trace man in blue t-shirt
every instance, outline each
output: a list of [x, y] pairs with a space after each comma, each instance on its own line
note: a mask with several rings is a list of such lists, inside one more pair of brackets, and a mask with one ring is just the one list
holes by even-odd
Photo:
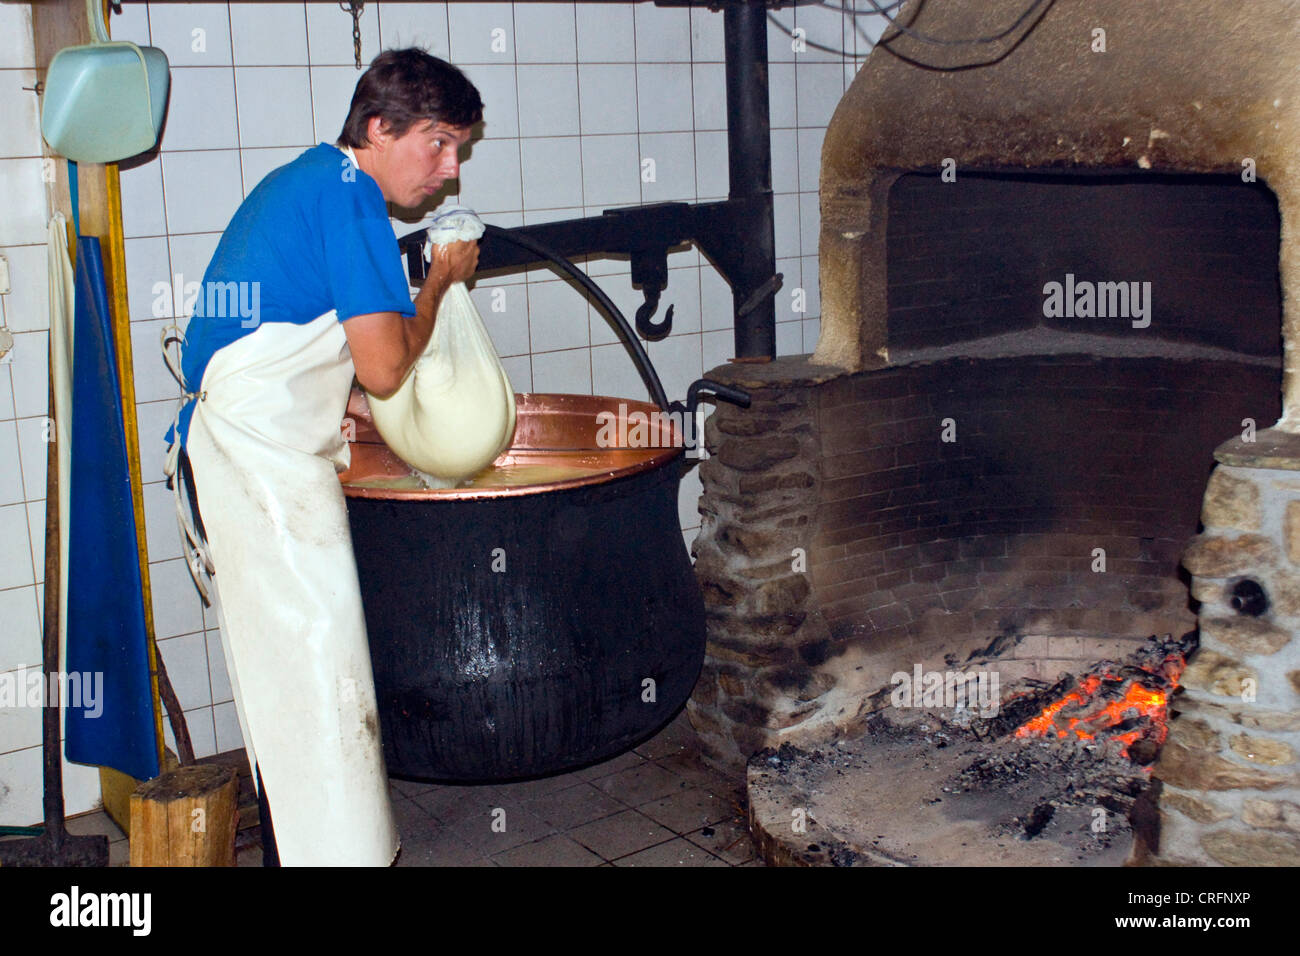
[[[459, 173], [458, 153], [481, 114], [481, 103], [435, 123], [430, 117], [415, 125], [409, 115], [386, 126], [383, 114], [374, 112], [386, 91], [366, 81], [421, 51], [410, 50], [382, 53], [361, 81], [338, 147], [322, 143], [266, 176], [240, 206], [227, 228], [208, 267], [186, 333], [182, 370], [188, 389], [196, 394], [211, 355], [268, 321], [307, 323], [333, 308], [344, 327], [359, 382], [369, 391], [384, 397], [394, 392], [429, 340], [438, 299], [448, 285], [471, 277], [477, 260], [476, 243], [454, 243], [432, 267], [421, 294], [428, 309], [414, 308], [385, 203], [417, 207]], [[181, 416], [181, 438], [185, 436], [194, 407], [188, 403]], [[478, 103], [477, 91], [462, 78]]]
[[418, 49], [384, 51], [360, 77], [338, 145], [320, 144], [264, 178], [235, 213], [209, 265], [183, 345], [182, 370], [187, 388], [168, 471], [185, 473], [184, 444], [207, 548], [192, 557], [197, 579], [200, 560], [211, 569], [220, 626], [242, 731], [263, 801], [274, 808], [275, 841], [263, 844], [266, 857], [290, 865], [388, 865], [400, 846], [389, 797], [367, 638], [343, 494], [336, 476], [350, 457], [340, 429], [354, 375], [365, 389], [382, 397], [394, 393], [429, 342], [438, 306], [447, 288], [474, 275], [479, 253], [474, 241], [435, 246], [428, 277], [413, 304], [386, 206], [417, 207], [459, 173], [459, 151], [483, 115], [479, 93], [457, 68]]

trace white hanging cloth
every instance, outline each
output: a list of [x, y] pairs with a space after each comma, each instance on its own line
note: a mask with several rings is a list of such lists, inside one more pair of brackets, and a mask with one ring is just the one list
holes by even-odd
[[70, 520], [73, 330], [75, 310], [75, 274], [69, 254], [67, 222], [63, 213], [55, 213], [48, 224], [47, 245], [51, 369], [54, 406], [48, 413], [53, 426], [48, 439], [56, 442], [58, 469], [58, 499], [60, 542], [60, 604], [59, 625], [60, 671], [65, 671], [64, 656], [66, 650]]

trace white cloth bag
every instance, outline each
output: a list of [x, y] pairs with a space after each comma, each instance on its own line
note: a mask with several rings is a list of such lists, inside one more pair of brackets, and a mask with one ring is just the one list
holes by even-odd
[[[454, 283], [441, 300], [429, 344], [397, 391], [386, 399], [367, 394], [374, 422], [387, 445], [432, 487], [452, 487], [482, 471], [510, 446], [515, 431], [516, 409], [513, 388], [464, 283]], [[480, 238], [484, 226], [472, 211], [455, 207], [439, 215], [429, 229], [425, 252], [428, 259], [432, 245]]]

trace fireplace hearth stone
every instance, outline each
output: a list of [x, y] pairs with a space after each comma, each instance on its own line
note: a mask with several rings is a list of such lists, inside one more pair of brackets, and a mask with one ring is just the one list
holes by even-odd
[[[938, 719], [917, 717], [910, 726], [880, 719], [863, 736], [811, 752], [788, 746], [756, 754], [747, 768], [750, 826], [759, 853], [769, 865], [822, 866], [1117, 866], [1123, 864], [1132, 842], [1131, 827], [1110, 793], [1103, 795], [1117, 810], [1098, 803], [1099, 788], [1074, 789], [1085, 773], [1132, 800], [1148, 785], [1140, 770], [1116, 754], [1083, 742], [1007, 740], [993, 745], [953, 734]], [[982, 785], [962, 773], [972, 762], [996, 760], [1005, 767], [995, 780]]]
[[758, 753], [746, 767], [751, 832], [764, 859], [772, 865], [925, 865], [1116, 866], [1126, 862], [1136, 832], [1151, 833], [1159, 785], [1152, 786], [1150, 767], [1167, 732], [1167, 703], [1197, 637], [1192, 634], [1148, 638], [1124, 657], [1097, 661], [1049, 682], [1030, 679], [1010, 681], [1010, 687], [984, 678], [1007, 670], [1003, 661], [946, 672], [947, 706], [937, 705], [940, 688], [927, 681], [926, 695], [902, 673], [871, 699], [876, 708], [860, 733], [812, 750], [786, 745]]

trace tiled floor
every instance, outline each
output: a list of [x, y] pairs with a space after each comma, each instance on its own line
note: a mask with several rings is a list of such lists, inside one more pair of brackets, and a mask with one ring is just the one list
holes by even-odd
[[[706, 768], [696, 756], [694, 733], [683, 714], [655, 737], [630, 752], [584, 770], [547, 779], [505, 785], [443, 786], [391, 780], [392, 795], [403, 846], [397, 866], [741, 866], [764, 865], [755, 859], [742, 808], [743, 785]], [[110, 836], [110, 863], [125, 866], [129, 853], [125, 836], [103, 812], [70, 819], [69, 830], [78, 834], [105, 833]], [[260, 846], [241, 851], [238, 865], [259, 866], [262, 860]]]

